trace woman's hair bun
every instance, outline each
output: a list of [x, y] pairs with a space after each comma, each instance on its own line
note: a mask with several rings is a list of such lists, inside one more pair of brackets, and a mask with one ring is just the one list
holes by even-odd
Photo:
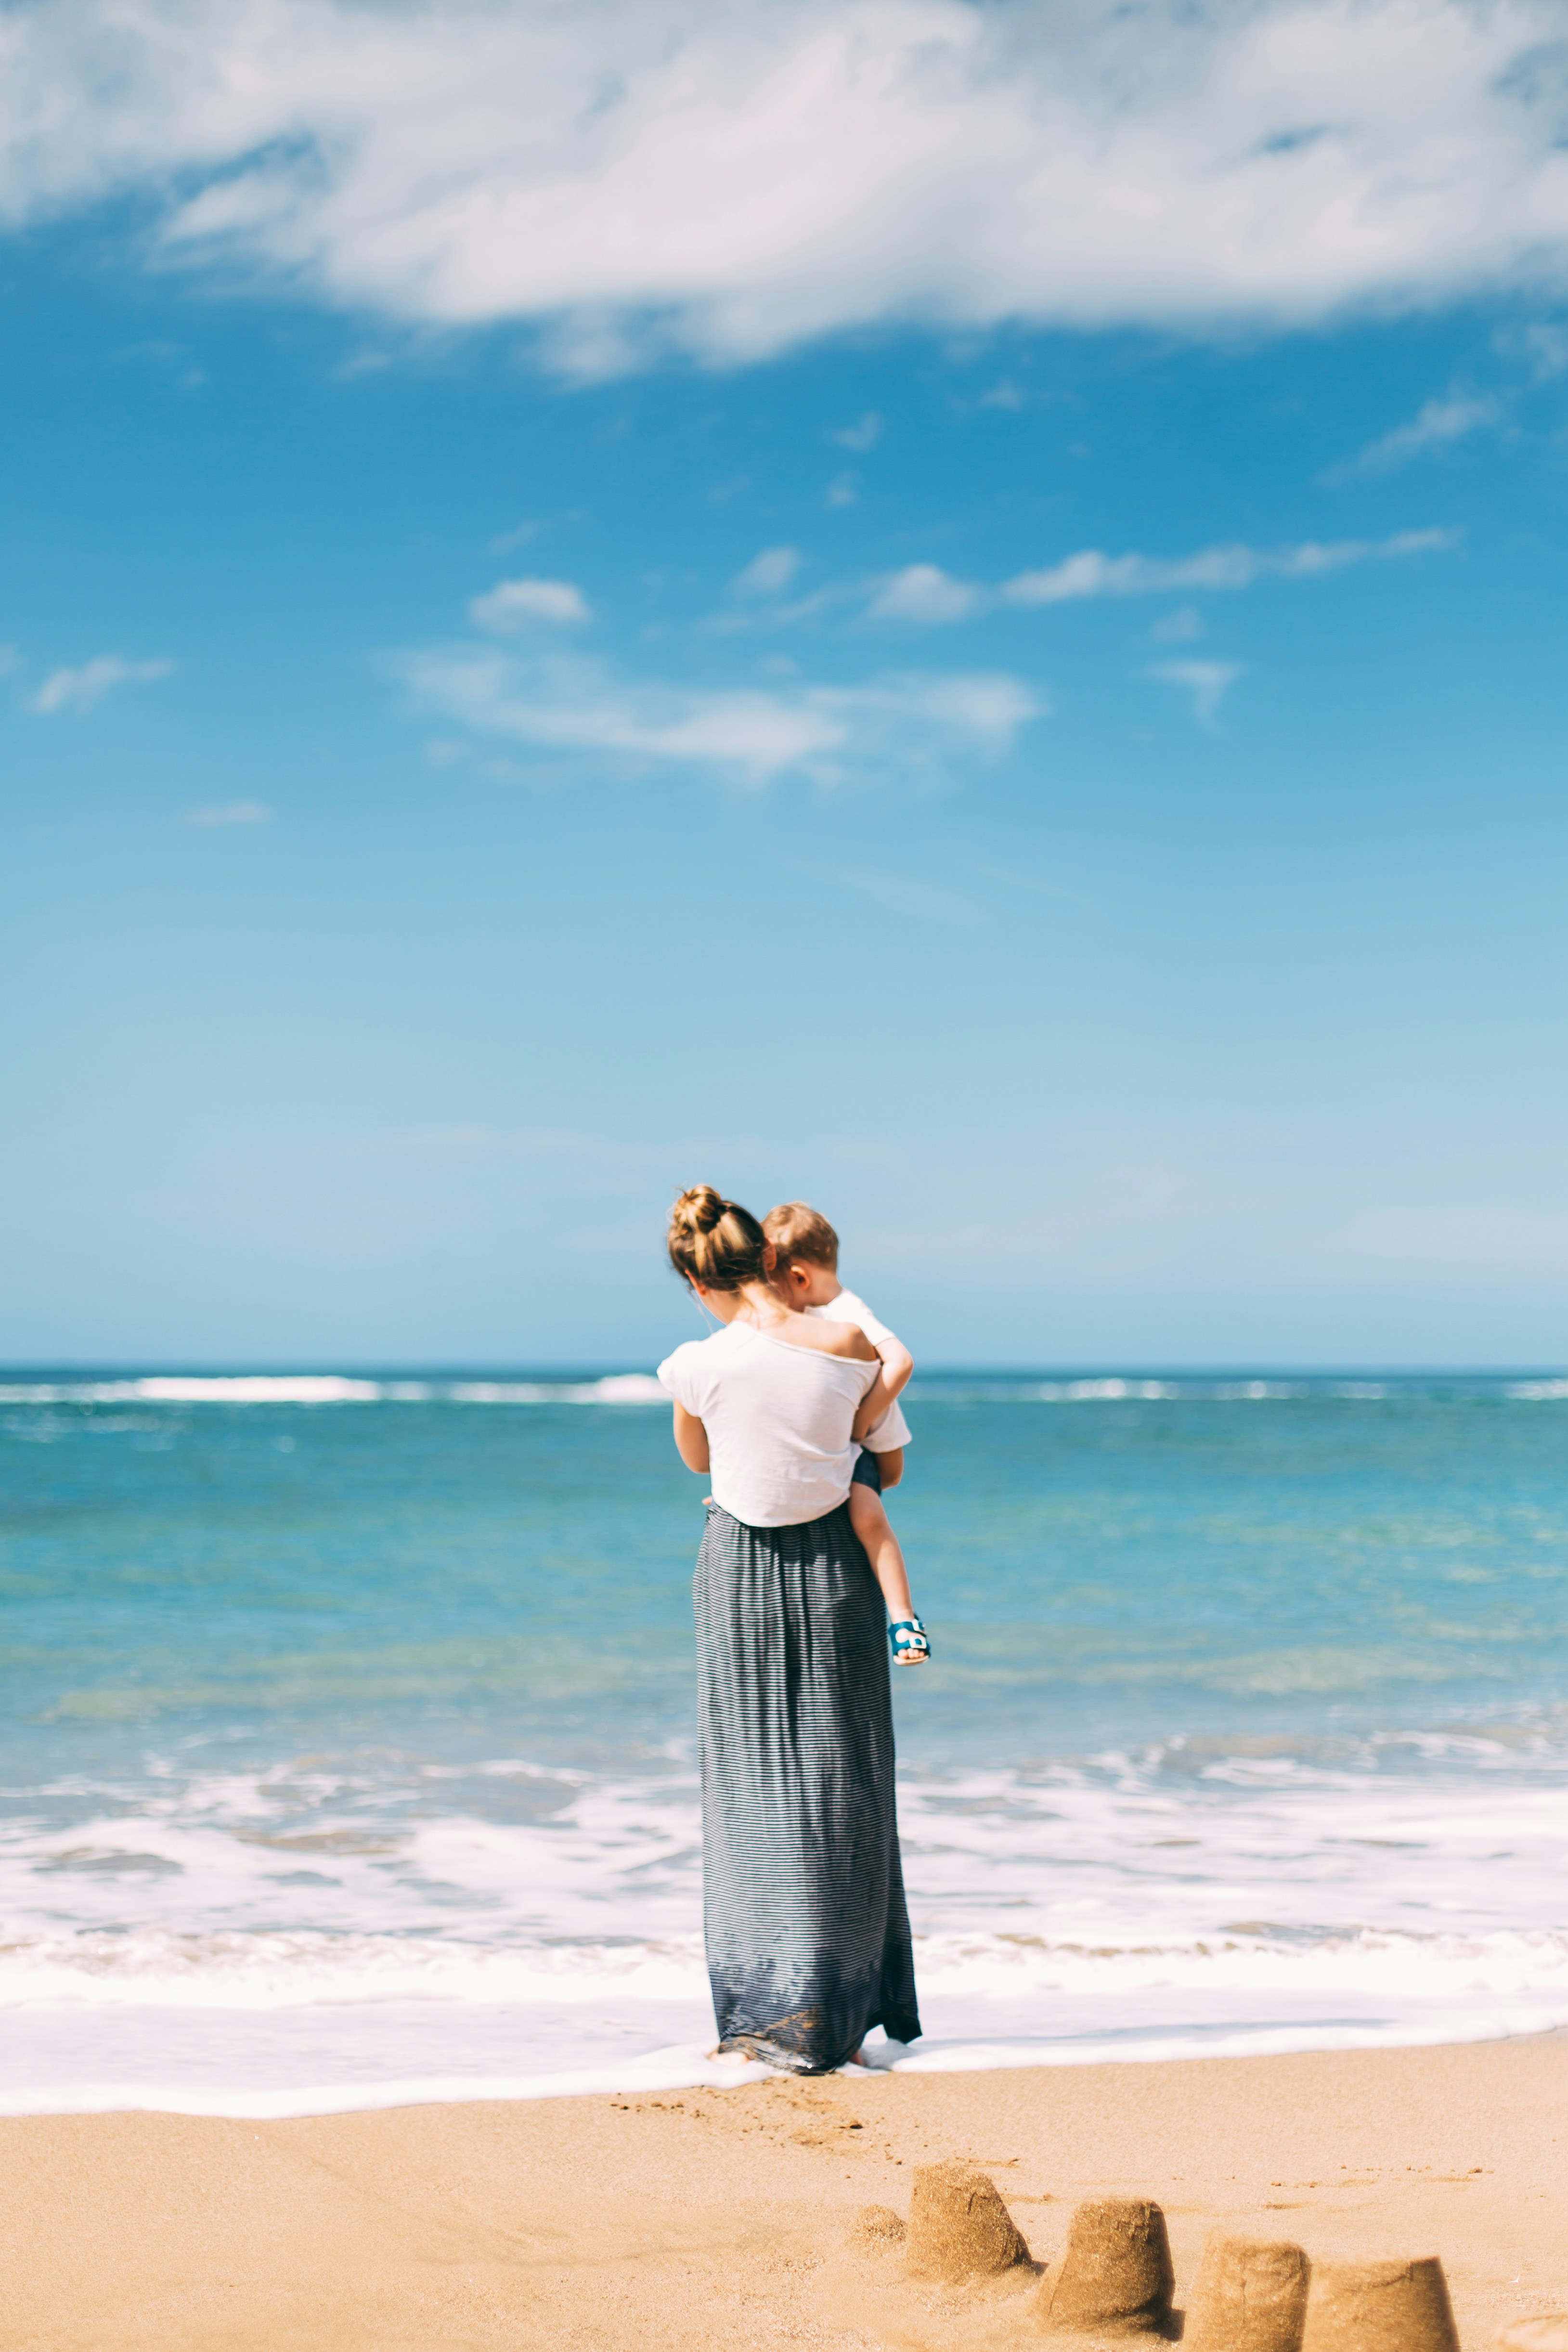
[[677, 1274], [708, 1289], [734, 1290], [768, 1278], [773, 1250], [757, 1220], [738, 1203], [727, 1199], [711, 1185], [702, 1184], [688, 1188], [678, 1196], [671, 1211], [667, 1237], [668, 1255]]
[[674, 1202], [671, 1214], [671, 1228], [696, 1234], [709, 1234], [721, 1221], [728, 1205], [724, 1197], [712, 1184], [698, 1184], [685, 1191]]

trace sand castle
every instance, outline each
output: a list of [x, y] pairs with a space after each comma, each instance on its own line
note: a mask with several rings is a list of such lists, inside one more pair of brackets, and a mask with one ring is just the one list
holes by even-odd
[[[1400, 2261], [1312, 2263], [1301, 2245], [1217, 2231], [1209, 2233], [1186, 2313], [1173, 2310], [1174, 2274], [1164, 2213], [1153, 2200], [1117, 2197], [1084, 2202], [1071, 2215], [1066, 2249], [1019, 2309], [1019, 2343], [1051, 2337], [1113, 2342], [1143, 2337], [1183, 2339], [1188, 2352], [1460, 2352], [1442, 2264], [1436, 2256]], [[993, 2180], [972, 2165], [950, 2162], [916, 2168], [907, 2223], [888, 2207], [864, 2208], [854, 2231], [860, 2243], [890, 2254], [902, 2249], [910, 2280], [980, 2289], [1020, 2270], [1039, 2269]], [[1497, 2339], [1497, 2352], [1568, 2352], [1568, 2315], [1514, 2321]]]
[[1292, 2242], [1258, 2240], [1216, 2230], [1207, 2241], [1183, 2339], [1197, 2352], [1298, 2352], [1302, 2341], [1311, 2266], [1303, 2249]]
[[1315, 2265], [1308, 2298], [1301, 2352], [1459, 2352], [1442, 2264], [1435, 2256], [1415, 2261]]
[[912, 2274], [956, 2282], [967, 2278], [992, 2276], [1030, 2261], [1028, 2247], [993, 2182], [986, 2173], [957, 2162], [916, 2168], [907, 2231], [908, 2267]]
[[1068, 2244], [1061, 2262], [1047, 2273], [1036, 2305], [1040, 2325], [1049, 2331], [1114, 2336], [1174, 2335], [1171, 2301], [1174, 2275], [1164, 2214], [1153, 2200], [1120, 2198], [1080, 2204], [1071, 2216]]

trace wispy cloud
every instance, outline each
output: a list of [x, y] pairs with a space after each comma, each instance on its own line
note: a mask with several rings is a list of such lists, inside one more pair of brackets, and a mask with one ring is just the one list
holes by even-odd
[[1390, 471], [1427, 452], [1450, 446], [1475, 432], [1500, 423], [1504, 412], [1502, 402], [1495, 396], [1454, 393], [1427, 401], [1413, 418], [1389, 432], [1343, 465], [1332, 469], [1326, 479], [1338, 480], [1355, 475]]
[[922, 563], [908, 566], [884, 579], [875, 589], [865, 610], [870, 619], [941, 625], [967, 618], [991, 600], [987, 590], [952, 577], [935, 564]]
[[1184, 691], [1188, 696], [1194, 718], [1202, 725], [1212, 724], [1230, 687], [1245, 673], [1241, 665], [1213, 660], [1185, 659], [1162, 662], [1150, 666], [1145, 675]]
[[873, 620], [928, 625], [957, 622], [999, 606], [1040, 607], [1091, 599], [1135, 597], [1175, 593], [1239, 591], [1267, 578], [1309, 579], [1368, 562], [1396, 561], [1450, 550], [1460, 542], [1458, 530], [1429, 528], [1375, 541], [1307, 541], [1267, 551], [1236, 543], [1213, 546], [1183, 557], [1166, 560], [1134, 552], [1113, 556], [1095, 549], [1080, 551], [1050, 566], [1021, 572], [997, 585], [965, 582], [931, 564], [915, 564], [872, 583], [865, 614]]
[[673, 0], [566, 12], [410, 0], [371, 9], [332, 0], [79, 0], [11, 13], [0, 194], [7, 219], [25, 222], [140, 190], [161, 213], [160, 259], [182, 255], [239, 282], [268, 271], [347, 310], [453, 326], [512, 318], [538, 320], [560, 365], [587, 374], [650, 362], [675, 348], [733, 362], [872, 322], [924, 317], [963, 328], [1015, 319], [1053, 326], [1293, 324], [1372, 306], [1427, 304], [1560, 276], [1568, 239], [1559, 116], [1535, 64], [1562, 33], [1553, 0], [1481, 8], [1460, 0], [1286, 0], [1197, 9], [1182, 1], [997, 11], [971, 0], [786, 0], [704, 11]]
[[978, 920], [981, 910], [973, 898], [941, 886], [873, 869], [816, 866], [811, 869], [813, 878], [907, 918], [967, 927]]
[[1202, 616], [1194, 605], [1186, 604], [1177, 607], [1156, 622], [1150, 632], [1156, 643], [1173, 643], [1192, 642], [1204, 635], [1204, 624]]
[[799, 698], [754, 690], [685, 692], [619, 681], [601, 664], [554, 662], [524, 665], [482, 648], [459, 646], [409, 654], [397, 665], [418, 706], [476, 733], [503, 736], [545, 750], [609, 757], [630, 766], [682, 764], [724, 770], [754, 783], [839, 752], [844, 731], [829, 714]]
[[1265, 578], [1297, 579], [1316, 577], [1367, 562], [1402, 560], [1448, 551], [1459, 544], [1458, 530], [1427, 528], [1375, 541], [1305, 541], [1274, 550], [1260, 550], [1238, 542], [1214, 546], [1178, 559], [1158, 559], [1134, 553], [1111, 557], [1096, 550], [1082, 551], [1052, 566], [1019, 574], [1004, 583], [999, 593], [1005, 602], [1024, 605], [1040, 605], [1102, 596], [1136, 596], [1183, 591], [1235, 592]]
[[880, 439], [886, 425], [884, 418], [876, 411], [867, 411], [855, 425], [841, 429], [832, 436], [839, 444], [855, 452], [869, 452]]
[[273, 813], [267, 805], [253, 801], [239, 801], [230, 803], [198, 807], [186, 812], [184, 822], [199, 827], [248, 827], [270, 823]]
[[569, 625], [586, 622], [591, 618], [590, 608], [580, 590], [570, 582], [532, 577], [500, 582], [489, 592], [472, 600], [468, 614], [476, 625], [495, 635], [513, 635], [540, 622], [552, 625]]
[[1522, 329], [1518, 339], [1537, 382], [1550, 381], [1568, 371], [1568, 328], [1551, 322], [1531, 322]]
[[787, 591], [798, 573], [803, 560], [800, 550], [791, 546], [782, 545], [761, 551], [731, 583], [731, 593], [745, 600], [776, 596]]
[[333, 379], [340, 382], [350, 382], [368, 374], [383, 372], [392, 365], [392, 357], [389, 352], [376, 349], [362, 349], [346, 356], [337, 363], [331, 372]]
[[[835, 614], [896, 627], [947, 626], [1000, 610], [1029, 610], [1082, 601], [1242, 591], [1263, 579], [1308, 580], [1368, 563], [1402, 561], [1451, 550], [1461, 544], [1461, 531], [1435, 528], [1401, 533], [1378, 541], [1304, 541], [1270, 550], [1230, 542], [1171, 559], [1087, 550], [997, 583], [965, 580], [931, 562], [917, 562], [873, 577], [827, 582], [796, 599], [787, 596], [800, 561], [797, 549], [766, 549], [730, 583], [730, 604], [709, 616], [704, 626], [720, 634], [787, 628]], [[1166, 614], [1150, 631], [1157, 644], [1189, 643], [1204, 635], [1204, 619], [1190, 601]]]
[[835, 477], [829, 484], [826, 493], [826, 503], [831, 509], [843, 509], [858, 504], [860, 497], [860, 476], [852, 471], [845, 471]]
[[176, 666], [172, 660], [131, 661], [115, 653], [94, 657], [76, 667], [60, 667], [48, 674], [28, 700], [26, 707], [37, 716], [50, 717], [68, 713], [85, 714], [95, 709], [108, 694], [122, 685], [152, 683], [172, 675]]
[[869, 772], [939, 766], [949, 758], [1002, 753], [1047, 706], [1024, 682], [1005, 674], [883, 673], [855, 687], [794, 685], [775, 688], [690, 688], [620, 676], [606, 664], [556, 656], [527, 657], [475, 643], [404, 653], [393, 665], [415, 708], [477, 737], [500, 738], [628, 773], [684, 767], [758, 787], [791, 772], [831, 784]]

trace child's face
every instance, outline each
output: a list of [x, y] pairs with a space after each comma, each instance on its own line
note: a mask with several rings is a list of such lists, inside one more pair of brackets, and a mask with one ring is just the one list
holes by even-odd
[[798, 1313], [810, 1307], [827, 1307], [839, 1295], [841, 1286], [834, 1270], [800, 1259], [789, 1259], [781, 1269], [782, 1279], [790, 1304]]

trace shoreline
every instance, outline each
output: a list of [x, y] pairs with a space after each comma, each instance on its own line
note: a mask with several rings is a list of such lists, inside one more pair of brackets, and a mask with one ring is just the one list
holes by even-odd
[[[643, 2096], [678, 2091], [731, 2093], [778, 2079], [755, 2061], [714, 2058], [695, 2043], [656, 2049], [616, 2063], [520, 2075], [449, 2075], [308, 2083], [284, 2088], [171, 2086], [131, 2079], [9, 2092], [0, 2081], [0, 2121], [141, 2114], [240, 2123], [298, 2121], [332, 2116], [372, 2115], [409, 2108], [521, 2105], [598, 2097]], [[1192, 2036], [1177, 2034], [1115, 2049], [1080, 2043], [1032, 2048], [1024, 2042], [962, 2042], [928, 2036], [905, 2053], [816, 2080], [913, 2079], [1203, 2063], [1265, 2059], [1472, 2048], [1568, 2036], [1568, 2019], [1557, 2017], [1516, 2027], [1494, 2026], [1468, 2036], [1439, 2031], [1341, 2030], [1337, 2037], [1307, 2024], [1282, 2025], [1274, 2032], [1217, 2032], [1210, 2047], [1191, 2048]]]
[[1568, 2307], [1568, 2031], [1542, 2035], [1399, 2049], [753, 2081], [734, 2089], [703, 2087], [413, 2106], [267, 2122], [127, 2112], [0, 2119], [9, 2192], [0, 2227], [0, 2341], [9, 2352], [197, 2352], [219, 2344], [282, 2352], [434, 2352], [502, 2346], [673, 2352], [800, 2343], [843, 2352], [1027, 2343], [1030, 2333], [1016, 2292], [921, 2288], [889, 2257], [851, 2252], [847, 2233], [868, 2203], [906, 2211], [915, 2167], [958, 2157], [996, 2179], [1038, 2263], [1056, 2259], [1074, 2202], [1095, 2194], [1152, 2195], [1167, 2212], [1180, 2307], [1211, 2225], [1296, 2240], [1317, 2260], [1439, 2255], [1448, 2279], [1465, 2352], [1481, 2352], [1509, 2320]]

